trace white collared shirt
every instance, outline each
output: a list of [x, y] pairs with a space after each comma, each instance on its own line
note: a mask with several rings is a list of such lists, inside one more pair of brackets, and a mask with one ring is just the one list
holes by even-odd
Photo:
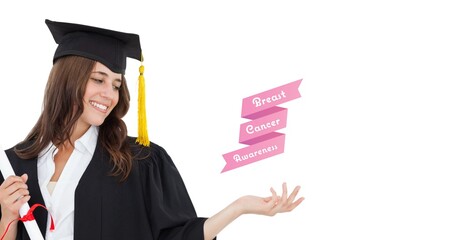
[[51, 232], [49, 229], [50, 225], [50, 218], [48, 218], [45, 239], [50, 240], [72, 240], [74, 233], [74, 208], [75, 190], [81, 178], [92, 158], [95, 150], [98, 136], [98, 127], [92, 125], [85, 134], [79, 139], [75, 141], [75, 147], [64, 168], [51, 195], [48, 190], [48, 185], [52, 176], [54, 175], [55, 169], [54, 157], [58, 150], [52, 143], [44, 150], [40, 154], [38, 158], [38, 179], [41, 191], [44, 201], [49, 213], [53, 217], [55, 225], [55, 230]]

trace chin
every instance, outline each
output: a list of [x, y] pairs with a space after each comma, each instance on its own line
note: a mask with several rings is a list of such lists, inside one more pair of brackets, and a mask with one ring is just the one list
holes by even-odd
[[97, 126], [97, 127], [101, 126], [104, 122], [105, 121], [100, 121], [102, 122], [98, 122], [92, 123], [93, 126]]
[[95, 126], [99, 127], [100, 126], [104, 123], [105, 119], [94, 119], [91, 121], [89, 121], [89, 124]]

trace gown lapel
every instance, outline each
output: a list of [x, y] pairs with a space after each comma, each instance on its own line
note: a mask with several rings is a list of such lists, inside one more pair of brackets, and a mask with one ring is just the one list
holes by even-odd
[[98, 142], [92, 159], [87, 168], [82, 176], [76, 189], [75, 196], [74, 225], [74, 240], [82, 239], [81, 240], [101, 239], [102, 220], [102, 198], [103, 178], [110, 169], [107, 171], [105, 170], [109, 168], [107, 164], [109, 160], [106, 153]]

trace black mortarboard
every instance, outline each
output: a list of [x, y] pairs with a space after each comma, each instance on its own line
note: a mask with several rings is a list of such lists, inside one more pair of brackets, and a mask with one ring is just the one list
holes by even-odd
[[142, 53], [138, 34], [120, 32], [96, 27], [78, 24], [62, 22], [57, 22], [46, 19], [45, 22], [49, 28], [55, 41], [58, 45], [54, 55], [53, 61], [61, 57], [69, 55], [75, 55], [85, 57], [102, 63], [112, 71], [118, 73], [125, 74], [127, 57], [133, 58], [141, 61], [141, 66], [139, 67], [138, 102], [138, 136], [136, 142], [144, 146], [150, 146], [147, 129], [147, 123], [145, 105], [145, 82], [143, 74], [144, 70]]
[[114, 72], [123, 74], [125, 73], [127, 57], [141, 60], [141, 48], [138, 34], [126, 33], [90, 26], [78, 24], [61, 22], [57, 22], [46, 19], [45, 22], [50, 30], [56, 43], [58, 44], [54, 57], [54, 61], [62, 56], [71, 55], [76, 55], [86, 57], [101, 62]]

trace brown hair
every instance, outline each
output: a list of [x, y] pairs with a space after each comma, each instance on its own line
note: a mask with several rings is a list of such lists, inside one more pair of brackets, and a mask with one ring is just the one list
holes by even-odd
[[[56, 61], [50, 73], [45, 91], [42, 112], [37, 122], [26, 138], [22, 143], [33, 142], [25, 148], [20, 148], [16, 147], [15, 150], [19, 157], [26, 159], [34, 158], [52, 142], [57, 147], [69, 140], [78, 119], [84, 111], [83, 98], [88, 80], [94, 68], [96, 61], [87, 58], [76, 56], [65, 56]], [[126, 82], [122, 74], [122, 83], [119, 92], [119, 99], [118, 103], [99, 128], [99, 141], [108, 152], [114, 165], [112, 172], [113, 176], [119, 176], [123, 182], [130, 173], [132, 166], [132, 157], [127, 139], [127, 128], [122, 118], [128, 112], [130, 97]]]

